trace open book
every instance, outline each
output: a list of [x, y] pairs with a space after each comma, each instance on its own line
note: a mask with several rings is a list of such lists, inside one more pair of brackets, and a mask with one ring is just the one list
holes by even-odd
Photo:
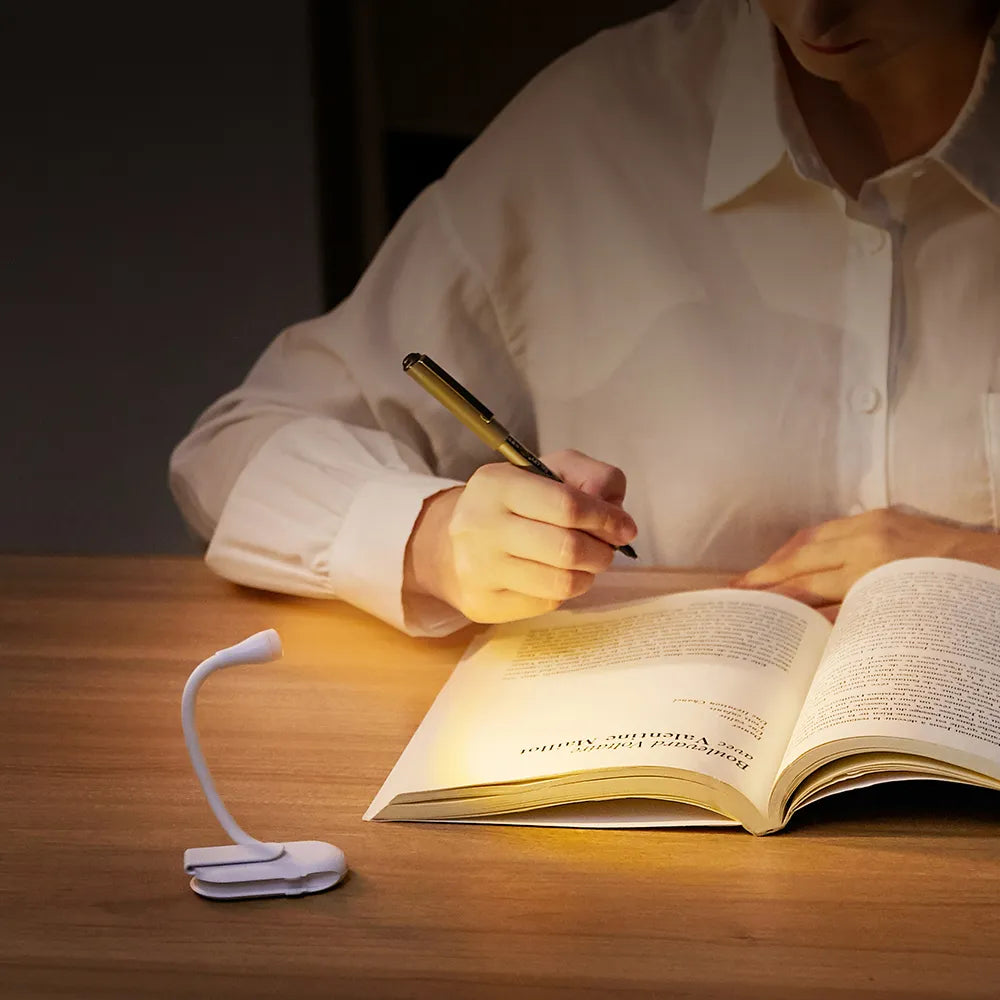
[[956, 560], [921, 558], [893, 562], [863, 576], [849, 592], [835, 626], [804, 604], [774, 594], [726, 589], [673, 594], [594, 611], [561, 610], [532, 620], [492, 627], [472, 642], [365, 815], [365, 819], [453, 821], [607, 827], [739, 824], [756, 835], [782, 829], [796, 809], [830, 794], [882, 781], [930, 777], [1000, 789], [1000, 571]]

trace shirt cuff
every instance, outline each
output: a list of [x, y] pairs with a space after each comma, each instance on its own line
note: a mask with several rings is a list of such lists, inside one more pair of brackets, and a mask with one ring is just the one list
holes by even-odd
[[383, 433], [345, 425], [331, 419], [305, 418], [283, 426], [264, 443], [243, 469], [227, 499], [204, 559], [210, 568], [225, 578], [248, 586], [311, 597], [344, 599], [410, 635], [441, 636], [468, 625], [469, 620], [444, 603], [428, 597], [404, 604], [402, 591], [406, 544], [426, 498], [463, 483], [412, 468], [421, 459], [412, 455], [407, 465], [396, 443]]
[[440, 636], [449, 634], [469, 624], [470, 620], [443, 602], [429, 597], [403, 604], [404, 555], [410, 533], [426, 499], [437, 493], [463, 484], [457, 481], [419, 474], [403, 473], [366, 482], [358, 491], [328, 552], [327, 569], [331, 586], [336, 595], [412, 636]]

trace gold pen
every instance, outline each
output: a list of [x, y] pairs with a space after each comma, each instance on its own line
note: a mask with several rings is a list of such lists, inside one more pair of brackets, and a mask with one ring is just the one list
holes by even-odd
[[[409, 375], [483, 441], [512, 464], [558, 482], [564, 481], [514, 437], [507, 430], [482, 403], [427, 355], [410, 352], [403, 360], [403, 369]], [[633, 559], [638, 557], [631, 545], [617, 546], [618, 551]]]

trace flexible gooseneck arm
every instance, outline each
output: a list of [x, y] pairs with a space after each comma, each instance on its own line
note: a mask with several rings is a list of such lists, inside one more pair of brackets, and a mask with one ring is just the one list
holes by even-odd
[[267, 845], [250, 836], [235, 821], [225, 807], [218, 793], [201, 749], [195, 721], [195, 704], [197, 693], [207, 676], [216, 670], [238, 665], [273, 661], [282, 654], [280, 639], [276, 631], [270, 629], [258, 633], [235, 645], [219, 651], [201, 663], [190, 675], [183, 690], [181, 711], [184, 736], [193, 767], [214, 815], [234, 843], [268, 849]]

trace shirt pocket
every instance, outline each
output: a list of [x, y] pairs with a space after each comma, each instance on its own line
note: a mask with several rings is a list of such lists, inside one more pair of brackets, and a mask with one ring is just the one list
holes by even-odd
[[989, 475], [989, 490], [992, 514], [992, 523], [994, 531], [1000, 531], [1000, 392], [987, 392], [982, 395], [982, 412], [984, 431], [984, 443]]

